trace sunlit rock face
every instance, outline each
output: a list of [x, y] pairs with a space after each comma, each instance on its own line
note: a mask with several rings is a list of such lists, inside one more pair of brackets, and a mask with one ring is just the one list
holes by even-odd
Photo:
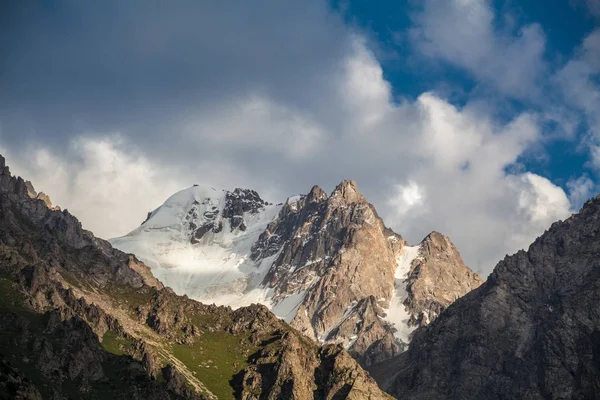
[[486, 282], [448, 307], [434, 322], [414, 336], [408, 351], [393, 359], [371, 369], [381, 386], [397, 398], [424, 399], [454, 398], [467, 399], [596, 399], [600, 390], [599, 350], [600, 338], [600, 196], [587, 202], [579, 213], [564, 221], [556, 222], [525, 251], [521, 250], [499, 262]]
[[481, 284], [481, 279], [464, 264], [458, 252], [446, 236], [433, 232], [417, 246], [408, 246], [401, 236], [386, 227], [374, 208], [360, 192], [355, 182], [347, 180], [339, 184], [329, 195], [316, 185], [305, 195], [296, 195], [276, 205], [264, 201], [254, 190], [236, 189], [231, 192], [207, 187], [195, 186], [177, 193], [150, 214], [142, 225], [126, 236], [110, 240], [116, 248], [133, 253], [150, 265], [154, 273], [165, 285], [200, 301], [238, 307], [255, 303], [265, 304], [278, 316], [315, 341], [341, 344], [365, 366], [390, 358], [404, 351], [415, 329], [428, 324], [453, 301]]

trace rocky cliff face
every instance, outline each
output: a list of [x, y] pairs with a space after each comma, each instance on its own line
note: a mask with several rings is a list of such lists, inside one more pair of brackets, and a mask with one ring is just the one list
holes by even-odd
[[481, 287], [455, 302], [426, 329], [415, 336], [409, 350], [390, 363], [372, 369], [384, 388], [399, 398], [429, 399], [446, 398], [481, 399], [594, 399], [600, 392], [600, 220], [600, 196], [586, 203], [580, 212], [563, 222], [557, 222], [526, 250], [507, 257], [497, 265], [488, 280]]
[[[395, 241], [388, 240], [389, 235], [397, 236], [387, 230], [373, 208], [359, 192], [354, 182], [344, 181], [328, 198], [319, 187], [313, 188], [308, 196], [287, 203], [277, 219], [270, 224], [253, 247], [255, 258], [267, 255], [278, 254], [263, 282], [268, 287], [274, 289], [273, 302], [284, 302], [291, 297], [299, 299], [290, 311], [291, 325], [315, 340], [328, 341], [334, 340], [346, 343], [356, 340], [369, 330], [376, 341], [392, 331], [379, 318], [388, 305], [394, 289], [395, 258], [402, 248], [401, 238]], [[276, 241], [287, 238], [280, 246], [269, 241], [273, 237]], [[260, 254], [257, 249], [269, 249], [266, 254]], [[371, 302], [364, 301], [372, 296]], [[399, 350], [390, 348], [393, 353]]]
[[456, 300], [472, 290], [478, 287], [483, 283], [482, 279], [465, 265], [457, 250], [447, 237], [434, 231], [424, 239], [420, 246], [419, 256], [414, 259], [406, 279], [406, 287], [407, 295], [404, 303], [410, 316], [409, 324], [415, 326], [425, 326], [439, 316], [441, 312]]
[[[218, 399], [322, 399], [355, 398], [387, 399], [373, 380], [344, 350], [338, 347], [320, 348], [274, 316], [266, 307], [257, 305], [233, 311], [229, 308], [202, 304], [162, 287], [145, 265], [132, 256], [121, 252], [83, 229], [75, 217], [64, 211], [48, 208], [48, 200], [40, 198], [31, 185], [12, 176], [0, 156], [0, 312], [0, 397], [29, 399], [48, 398]], [[235, 205], [231, 217], [237, 215]]]
[[316, 342], [341, 344], [365, 366], [396, 355], [403, 351], [415, 329], [430, 322], [454, 300], [481, 284], [480, 278], [464, 265], [458, 252], [446, 237], [434, 232], [418, 246], [407, 246], [402, 237], [386, 227], [374, 208], [359, 191], [354, 181], [344, 181], [329, 195], [316, 185], [308, 194], [291, 197], [285, 203], [274, 205], [265, 202], [255, 191], [238, 189], [232, 192], [194, 187], [178, 193], [151, 214], [144, 224], [125, 237], [111, 240], [116, 247], [135, 254], [147, 262], [162, 281], [179, 293], [185, 293], [199, 300], [236, 307], [256, 302], [267, 305], [274, 313]]

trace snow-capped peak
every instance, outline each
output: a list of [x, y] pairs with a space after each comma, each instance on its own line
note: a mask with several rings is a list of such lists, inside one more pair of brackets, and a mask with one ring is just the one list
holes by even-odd
[[221, 208], [225, 201], [226, 191], [207, 186], [194, 185], [194, 186], [181, 190], [170, 197], [158, 208], [150, 213], [147, 220], [137, 229], [130, 234], [134, 234], [142, 230], [159, 229], [169, 228], [178, 229], [180, 225], [192, 210], [194, 205], [204, 203], [205, 212], [208, 208], [217, 207]]
[[173, 195], [161, 206], [152, 212], [144, 223], [128, 235], [110, 240], [114, 246], [124, 251], [134, 253], [151, 267], [155, 276], [178, 293], [185, 294], [201, 300], [230, 305], [233, 298], [239, 298], [259, 284], [270, 265], [267, 260], [251, 261], [248, 256], [252, 245], [270, 222], [276, 217], [281, 206], [275, 206], [262, 200], [256, 192], [249, 189], [221, 190], [208, 186], [194, 185]]

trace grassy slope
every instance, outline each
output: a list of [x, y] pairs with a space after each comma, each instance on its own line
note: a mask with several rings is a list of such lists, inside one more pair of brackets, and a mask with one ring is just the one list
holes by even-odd
[[180, 360], [220, 399], [233, 399], [233, 391], [230, 382], [236, 374], [246, 367], [246, 361], [249, 355], [258, 350], [248, 342], [247, 337], [234, 335], [224, 332], [215, 332], [203, 336], [192, 345], [174, 344], [172, 348], [175, 356]]
[[[121, 374], [128, 369], [133, 359], [128, 353], [132, 348], [133, 341], [120, 337], [112, 331], [108, 331], [104, 336], [102, 346], [110, 353], [103, 364], [103, 369], [106, 375], [104, 380], [90, 383], [91, 389], [88, 394], [90, 399], [111, 400], [127, 396], [127, 382], [122, 378], [127, 374]], [[58, 390], [71, 398], [80, 398], [81, 394], [76, 384], [66, 381], [61, 384], [44, 376], [32, 362], [36, 357], [36, 352], [28, 346], [14, 346], [15, 332], [9, 331], [0, 332], [0, 356], [7, 360], [33, 382], [44, 398], [49, 397], [53, 390]], [[53, 336], [44, 332], [46, 321], [46, 315], [34, 312], [25, 305], [23, 294], [19, 292], [17, 285], [2, 275], [0, 279], [0, 314], [14, 314], [27, 322], [29, 333], [32, 337], [44, 337], [52, 345], [58, 347], [62, 345]]]

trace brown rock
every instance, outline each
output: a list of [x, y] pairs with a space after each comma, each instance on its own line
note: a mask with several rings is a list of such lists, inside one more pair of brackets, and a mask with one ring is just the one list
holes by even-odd
[[[270, 224], [253, 247], [253, 258], [257, 260], [280, 252], [263, 283], [274, 289], [276, 302], [298, 293], [306, 293], [290, 324], [316, 341], [344, 343], [352, 354], [366, 366], [399, 354], [407, 345], [394, 338], [394, 328], [382, 319], [396, 288], [395, 272], [405, 243], [400, 236], [385, 226], [373, 207], [358, 190], [355, 182], [346, 179], [328, 196], [317, 186], [313, 187], [308, 195], [285, 203], [277, 219]], [[464, 263], [449, 239], [439, 233], [432, 233], [421, 243], [421, 255], [413, 263], [406, 281], [408, 296], [405, 304], [410, 315], [409, 325], [421, 326], [432, 320], [453, 301], [479, 285], [482, 281]]]
[[411, 316], [409, 324], [417, 326], [424, 326], [434, 320], [442, 311], [459, 298], [482, 284], [483, 280], [465, 265], [459, 253], [448, 237], [436, 232], [432, 232], [421, 242], [419, 256], [413, 262], [406, 281], [406, 286], [408, 294], [405, 304]]
[[455, 302], [431, 324], [414, 338], [408, 351], [395, 359], [372, 369], [382, 386], [397, 398], [426, 399], [450, 398], [473, 399], [596, 399], [600, 390], [600, 306], [600, 196], [587, 202], [579, 213], [562, 222], [555, 223], [525, 251], [521, 251], [500, 261], [488, 279], [482, 286]]

